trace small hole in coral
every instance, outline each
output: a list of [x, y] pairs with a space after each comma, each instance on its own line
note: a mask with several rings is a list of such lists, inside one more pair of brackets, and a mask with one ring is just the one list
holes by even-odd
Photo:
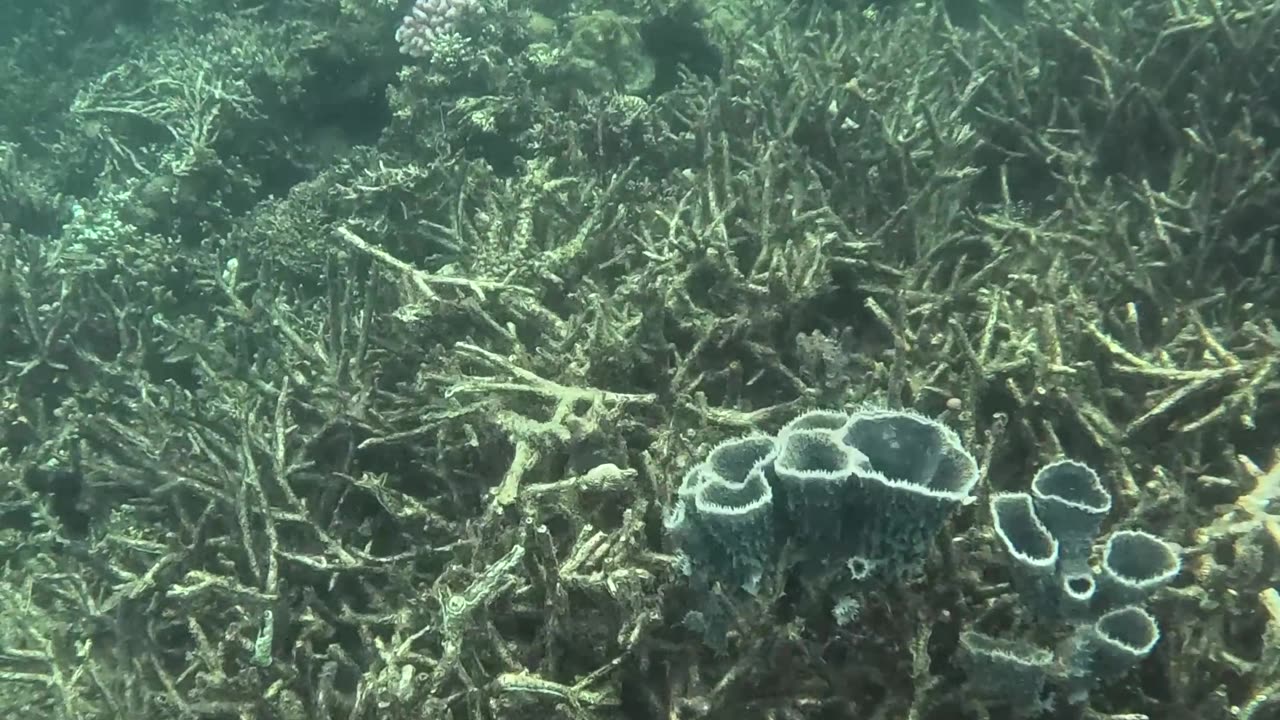
[[1072, 577], [1067, 582], [1067, 589], [1073, 594], [1079, 596], [1087, 595], [1092, 591], [1094, 583], [1091, 578], [1085, 577]]

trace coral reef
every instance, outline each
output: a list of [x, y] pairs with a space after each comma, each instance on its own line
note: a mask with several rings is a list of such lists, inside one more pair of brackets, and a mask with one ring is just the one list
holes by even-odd
[[[0, 716], [39, 720], [261, 719], [996, 720], [1015, 714], [1114, 720], [1266, 720], [1280, 712], [1280, 479], [1280, 290], [1277, 266], [1280, 16], [1273, 0], [998, 3], [572, 2], [494, 3], [416, 58], [395, 40], [409, 0], [70, 1], [0, 5], [0, 465]], [[707, 522], [727, 544], [700, 554], [666, 528]], [[744, 444], [776, 454], [768, 467], [723, 455]], [[835, 495], [846, 512], [798, 527], [786, 513], [820, 516]], [[965, 466], [938, 494], [928, 480], [947, 461]], [[924, 452], [901, 454], [897, 439], [927, 440]], [[751, 513], [772, 494], [772, 521]]]

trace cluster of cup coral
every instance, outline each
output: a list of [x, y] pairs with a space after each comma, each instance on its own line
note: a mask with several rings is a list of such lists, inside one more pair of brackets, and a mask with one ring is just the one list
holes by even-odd
[[1094, 470], [1081, 463], [1065, 459], [1042, 468], [1033, 478], [1029, 493], [999, 493], [989, 500], [994, 531], [1012, 567], [1013, 582], [1028, 617], [1035, 619], [1027, 631], [1050, 640], [1065, 634], [1065, 640], [1054, 643], [1057, 654], [1027, 638], [1007, 639], [969, 630], [960, 638], [971, 682], [982, 694], [1009, 706], [1019, 715], [1034, 715], [1044, 708], [1043, 691], [1048, 682], [1058, 687], [1070, 703], [1082, 702], [1093, 687], [1119, 678], [1154, 649], [1161, 635], [1155, 620], [1142, 605], [1149, 596], [1174, 578], [1182, 568], [1178, 549], [1157, 537], [1139, 530], [1116, 530], [1105, 539], [1096, 570], [1089, 562], [1101, 527], [1112, 506], [1112, 498]]
[[797, 417], [776, 436], [752, 435], [722, 443], [685, 475], [666, 519], [691, 576], [753, 591], [764, 574], [778, 561], [777, 554], [783, 544], [792, 543], [813, 565], [842, 564], [859, 576], [898, 576], [919, 565], [951, 511], [973, 500], [971, 493], [979, 476], [976, 463], [952, 430], [928, 418], [909, 412], [866, 410], [849, 414], [817, 410]]
[[[797, 550], [806, 570], [846, 572], [851, 580], [872, 582], [896, 579], [919, 568], [952, 511], [973, 501], [979, 474], [978, 465], [951, 429], [916, 413], [875, 409], [852, 412], [813, 411], [797, 417], [776, 435], [755, 434], [721, 443], [685, 474], [664, 522], [696, 587], [755, 593], [781, 560], [780, 549], [786, 544]], [[994, 532], [1007, 556], [1018, 598], [1033, 629], [1014, 638], [970, 629], [961, 635], [961, 658], [976, 698], [1010, 708], [1016, 716], [1035, 715], [1045, 708], [1049, 684], [1070, 703], [1083, 701], [1094, 686], [1118, 678], [1156, 646], [1160, 630], [1142, 603], [1180, 572], [1178, 549], [1156, 537], [1138, 530], [1115, 530], [1105, 540], [1096, 571], [1091, 565], [1092, 550], [1113, 501], [1097, 474], [1085, 464], [1063, 459], [1038, 471], [1027, 493], [999, 493], [989, 499]], [[708, 637], [716, 637], [714, 612], [692, 612]], [[1036, 643], [1052, 641], [1056, 653]]]

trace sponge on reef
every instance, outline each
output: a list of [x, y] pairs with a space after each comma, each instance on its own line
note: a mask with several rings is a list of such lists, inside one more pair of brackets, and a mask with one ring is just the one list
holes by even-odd
[[794, 419], [776, 437], [754, 435], [720, 444], [685, 476], [666, 521], [690, 574], [753, 592], [781, 544], [792, 541], [808, 567], [826, 569], [858, 565], [892, 577], [919, 567], [951, 512], [970, 501], [979, 475], [975, 460], [949, 428], [925, 416], [903, 411], [867, 410], [848, 414], [829, 411], [809, 412]]

